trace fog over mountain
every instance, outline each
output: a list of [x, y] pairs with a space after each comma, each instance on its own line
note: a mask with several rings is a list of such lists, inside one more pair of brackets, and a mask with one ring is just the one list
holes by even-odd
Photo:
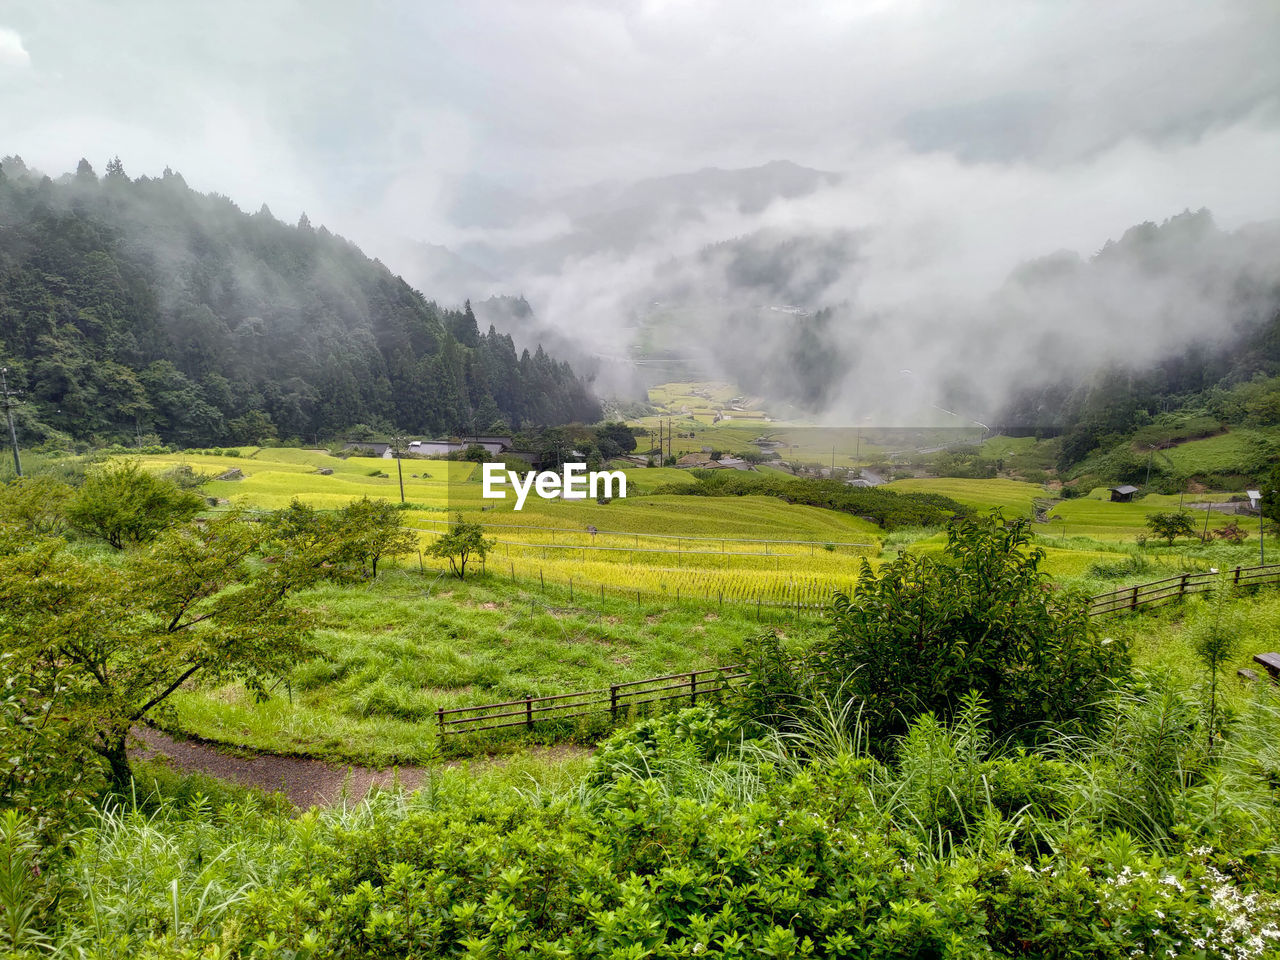
[[408, 4], [221, 4], [200, 13], [132, 0], [105, 6], [66, 0], [0, 6], [0, 110], [6, 118], [1, 148], [42, 169], [69, 170], [83, 154], [99, 164], [118, 153], [132, 172], [179, 168], [192, 184], [291, 220], [301, 212], [358, 242], [437, 301], [482, 303], [495, 295], [525, 299], [529, 338], [570, 344], [604, 387], [636, 388], [635, 357], [685, 362], [690, 372], [727, 374], [835, 420], [891, 417], [895, 409], [962, 402], [973, 416], [998, 409], [1012, 390], [1086, 375], [1105, 363], [1151, 364], [1187, 346], [1241, 335], [1274, 308], [1280, 199], [1280, 7], [1270, 0], [1210, 3], [1131, 0], [1103, 5], [910, 2], [686, 3], [681, 2]]

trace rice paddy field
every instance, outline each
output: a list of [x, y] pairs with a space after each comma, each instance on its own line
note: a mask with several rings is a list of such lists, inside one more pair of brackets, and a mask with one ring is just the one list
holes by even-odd
[[[325, 586], [298, 597], [318, 617], [315, 652], [266, 703], [258, 703], [239, 685], [179, 693], [174, 729], [240, 747], [377, 764], [423, 763], [437, 754], [434, 710], [566, 692], [735, 662], [743, 638], [777, 628], [790, 640], [802, 642], [823, 632], [821, 610], [834, 588], [851, 589], [863, 560], [875, 566], [905, 551], [941, 552], [946, 536], [938, 530], [884, 531], [862, 518], [764, 497], [694, 497], [655, 492], [693, 481], [682, 469], [630, 469], [628, 498], [608, 502], [529, 499], [518, 513], [512, 500], [482, 500], [479, 467], [469, 462], [402, 460], [406, 522], [427, 545], [459, 511], [497, 541], [480, 575], [460, 582], [446, 575], [444, 564], [412, 554], [365, 586]], [[894, 482], [889, 489], [938, 493], [980, 510], [1002, 508], [1006, 517], [1042, 517], [1033, 526], [1046, 570], [1063, 584], [1096, 593], [1178, 572], [1256, 562], [1256, 539], [1240, 545], [1183, 542], [1172, 548], [1135, 542], [1152, 511], [1177, 509], [1178, 497], [1149, 496], [1133, 504], [1110, 504], [1105, 489], [1076, 500], [1054, 501], [1042, 486], [1010, 480], [915, 479]], [[239, 470], [239, 479], [210, 480], [201, 491], [225, 509], [270, 510], [296, 499], [333, 509], [362, 496], [400, 500], [397, 462], [285, 447], [143, 456], [148, 467], [161, 472], [182, 464], [209, 476]], [[1161, 630], [1179, 631], [1172, 614]], [[1162, 655], [1152, 647], [1143, 655], [1157, 661]], [[1227, 521], [1210, 515], [1211, 528]]]
[[[879, 557], [880, 529], [862, 518], [765, 497], [713, 498], [652, 494], [659, 487], [693, 483], [688, 472], [666, 467], [628, 471], [629, 496], [608, 502], [530, 499], [516, 512], [514, 495], [504, 500], [483, 500], [479, 467], [467, 462], [402, 460], [406, 521], [425, 545], [444, 531], [457, 513], [482, 524], [495, 545], [485, 571], [518, 583], [562, 585], [578, 593], [635, 598], [772, 605], [821, 604], [836, 584], [849, 587], [859, 559]], [[209, 475], [241, 470], [240, 480], [212, 480], [202, 488], [205, 495], [244, 509], [280, 509], [296, 497], [321, 509], [334, 509], [362, 496], [399, 501], [400, 483], [395, 460], [354, 457], [345, 460], [317, 451], [247, 447], [236, 456], [191, 454], [150, 456], [143, 460], [158, 471], [184, 464]], [[405, 566], [439, 572], [447, 565], [429, 558], [410, 557], [400, 560]]]
[[[483, 571], [517, 585], [560, 586], [578, 595], [636, 600], [774, 606], [822, 605], [833, 588], [849, 589], [864, 558], [873, 565], [901, 550], [940, 551], [945, 539], [934, 531], [915, 538], [890, 537], [865, 518], [763, 497], [692, 497], [656, 492], [695, 482], [687, 471], [673, 468], [628, 469], [628, 496], [604, 504], [591, 500], [545, 500], [531, 495], [517, 512], [513, 495], [504, 500], [483, 500], [479, 466], [466, 461], [402, 460], [406, 523], [426, 546], [459, 514], [482, 525], [495, 544]], [[1176, 511], [1190, 499], [1152, 494], [1132, 503], [1112, 503], [1102, 487], [1079, 499], [1054, 500], [1042, 485], [1006, 479], [919, 478], [892, 482], [890, 491], [939, 493], [982, 512], [1000, 508], [1006, 517], [1037, 518], [1032, 528], [1046, 553], [1046, 570], [1060, 579], [1107, 587], [1094, 568], [1115, 567], [1117, 556], [1134, 554], [1151, 513]], [[338, 458], [325, 452], [285, 448], [245, 448], [237, 450], [147, 456], [142, 460], [158, 472], [183, 464], [215, 477], [239, 469], [240, 479], [212, 480], [202, 488], [205, 495], [249, 511], [279, 509], [296, 497], [321, 509], [335, 509], [362, 496], [399, 501], [400, 483], [395, 460], [362, 457]], [[1137, 583], [1147, 568], [1202, 569], [1238, 556], [1246, 563], [1256, 555], [1256, 531], [1247, 527], [1253, 539], [1236, 548], [1181, 542], [1171, 549], [1149, 538], [1129, 580]], [[446, 568], [442, 561], [408, 555], [400, 565], [434, 575]], [[1220, 530], [1236, 517], [1196, 509], [1196, 523]], [[1197, 503], [1225, 502], [1232, 494], [1195, 494]]]

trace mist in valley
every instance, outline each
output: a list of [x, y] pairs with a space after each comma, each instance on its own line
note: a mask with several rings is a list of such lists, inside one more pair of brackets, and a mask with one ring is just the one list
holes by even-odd
[[3, 149], [44, 170], [72, 169], [78, 157], [123, 156], [130, 170], [179, 169], [196, 188], [227, 194], [248, 210], [264, 202], [285, 222], [302, 214], [357, 242], [433, 300], [455, 307], [470, 299], [480, 323], [571, 360], [603, 397], [640, 398], [647, 383], [679, 376], [729, 379], [776, 408], [827, 423], [899, 423], [940, 407], [984, 422], [1056, 385], [1120, 366], [1142, 370], [1202, 343], [1208, 349], [1248, 336], [1280, 303], [1280, 60], [1280, 8], [1264, 0], [1206, 4], [1132, 0], [1100, 8], [1051, 4], [831, 3], [766, 4], [619, 2], [586, 7], [560, 3], [377, 7], [228, 4], [200, 23], [141, 4], [19, 4], [0, 15], [0, 107], [8, 118]]

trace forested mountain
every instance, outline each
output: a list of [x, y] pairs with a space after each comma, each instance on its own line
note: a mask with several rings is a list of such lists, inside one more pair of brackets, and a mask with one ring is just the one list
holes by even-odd
[[[1227, 233], [1217, 228], [1207, 210], [1175, 216], [1161, 224], [1138, 224], [1087, 261], [1067, 253], [1028, 263], [1013, 274], [1001, 295], [1020, 304], [1066, 303], [1078, 311], [1104, 312], [1116, 325], [1144, 322], [1152, 340], [1164, 333], [1164, 351], [1116, 355], [1087, 374], [1023, 380], [997, 418], [1007, 432], [1062, 434], [1060, 466], [1066, 468], [1098, 449], [1109, 447], [1165, 411], [1200, 410], [1224, 420], [1240, 420], [1226, 408], [1248, 383], [1269, 397], [1280, 374], [1280, 224], [1266, 223]], [[1071, 349], [1069, 329], [1039, 339], [1036, 358], [1041, 370], [1051, 370], [1052, 353]], [[1280, 420], [1280, 407], [1259, 401], [1244, 419], [1267, 426]]]
[[486, 430], [599, 419], [599, 405], [569, 366], [536, 349], [517, 354], [512, 339], [491, 328], [482, 335], [469, 305], [461, 310], [440, 308], [351, 243], [302, 217], [293, 227], [278, 221], [266, 207], [248, 216], [226, 197], [196, 193], [175, 173], [130, 179], [117, 159], [98, 177], [87, 162], [55, 183], [11, 157], [0, 163], [0, 358], [9, 368], [10, 387], [21, 391], [20, 425], [30, 441], [65, 435], [79, 439], [116, 439], [150, 433], [183, 445], [251, 442], [267, 437], [330, 437], [357, 423], [417, 433]]

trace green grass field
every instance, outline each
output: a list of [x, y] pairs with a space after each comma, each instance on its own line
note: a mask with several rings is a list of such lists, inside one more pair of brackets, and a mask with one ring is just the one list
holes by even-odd
[[1040, 485], [1011, 480], [997, 479], [918, 478], [895, 481], [887, 485], [887, 489], [900, 492], [934, 493], [949, 497], [963, 504], [982, 510], [1001, 508], [1008, 519], [1019, 517], [1031, 517], [1034, 513], [1034, 501], [1049, 496]]
[[[672, 469], [629, 470], [631, 496], [609, 502], [530, 499], [519, 513], [513, 501], [485, 502], [474, 463], [404, 460], [405, 520], [427, 544], [459, 509], [497, 542], [485, 566], [464, 584], [444, 575], [443, 564], [411, 555], [389, 565], [377, 582], [359, 587], [328, 586], [302, 595], [299, 602], [318, 615], [317, 657], [300, 665], [266, 703], [258, 703], [237, 685], [177, 695], [177, 727], [212, 740], [251, 748], [381, 764], [426, 762], [436, 752], [435, 709], [578, 690], [731, 662], [742, 639], [778, 623], [789, 638], [801, 640], [821, 632], [820, 610], [834, 588], [851, 589], [863, 558], [875, 565], [904, 549], [919, 553], [941, 552], [946, 536], [934, 530], [884, 532], [861, 518], [765, 497], [708, 498], [653, 494], [660, 486], [690, 482], [688, 472]], [[1065, 585], [1096, 593], [1185, 570], [1253, 563], [1257, 542], [1235, 546], [1184, 541], [1172, 548], [1135, 543], [1150, 511], [1177, 509], [1177, 497], [1149, 496], [1134, 504], [1111, 504], [1100, 489], [1086, 498], [1059, 502], [1034, 529], [1047, 571]], [[189, 453], [143, 457], [155, 471], [185, 463], [208, 475], [239, 468], [243, 479], [210, 481], [201, 492], [246, 509], [275, 509], [296, 498], [330, 509], [362, 496], [400, 499], [394, 460], [332, 457], [321, 451], [245, 448], [236, 456]], [[920, 479], [895, 482], [890, 489], [940, 493], [982, 510], [1000, 507], [1007, 517], [1030, 517], [1045, 492], [1039, 485], [1007, 480]], [[1142, 640], [1145, 662], [1157, 663], [1165, 644]], [[1185, 668], [1186, 651], [1170, 640], [1170, 656]]]
[[1279, 445], [1280, 432], [1273, 430], [1234, 429], [1230, 432], [1184, 443], [1157, 452], [1157, 456], [1163, 459], [1179, 474], [1184, 476], [1245, 473], [1258, 468], [1259, 464], [1274, 456]]
[[319, 617], [315, 658], [299, 665], [266, 703], [258, 703], [241, 685], [229, 684], [217, 690], [182, 692], [176, 696], [177, 728], [212, 740], [265, 750], [374, 764], [423, 763], [435, 756], [436, 744], [435, 709], [553, 694], [731, 663], [742, 639], [774, 626], [799, 641], [821, 630], [814, 614], [764, 609], [758, 622], [754, 608], [726, 604], [723, 609], [671, 604], [659, 605], [579, 594], [571, 602], [566, 589], [530, 590], [493, 576], [464, 581], [420, 576], [416, 571], [393, 571], [362, 587], [327, 586], [301, 594], [298, 602]]
[[[1133, 540], [1139, 535], [1151, 535], [1146, 521], [1151, 514], [1163, 512], [1178, 512], [1180, 503], [1184, 507], [1193, 502], [1227, 501], [1231, 494], [1199, 494], [1186, 496], [1150, 494], [1130, 503], [1111, 503], [1108, 490], [1098, 488], [1087, 497], [1058, 502], [1048, 513], [1049, 520], [1056, 526], [1062, 524], [1068, 536], [1088, 536], [1102, 541]], [[1220, 513], [1215, 514], [1209, 511], [1192, 510], [1197, 529], [1202, 529], [1207, 516], [1210, 531], [1225, 526], [1232, 518]]]

